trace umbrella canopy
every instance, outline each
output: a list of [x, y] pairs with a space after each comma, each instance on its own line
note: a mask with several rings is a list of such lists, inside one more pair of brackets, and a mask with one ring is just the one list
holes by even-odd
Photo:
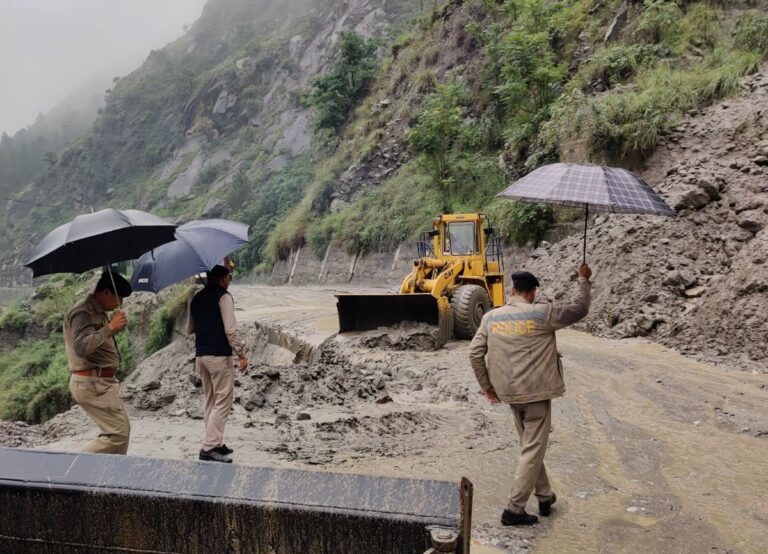
[[585, 208], [585, 217], [583, 258], [586, 259], [586, 248], [587, 226], [589, 210], [616, 213], [627, 213], [675, 216], [675, 212], [664, 201], [646, 182], [632, 173], [624, 169], [588, 164], [556, 163], [541, 167], [519, 180], [497, 195], [504, 198], [528, 202], [552, 204]]
[[155, 247], [173, 240], [176, 226], [157, 216], [138, 210], [127, 210], [105, 209], [94, 213], [77, 216], [72, 221], [54, 229], [37, 244], [25, 266], [33, 269], [33, 277], [62, 272], [81, 273], [93, 268], [136, 258]]
[[223, 258], [248, 243], [248, 225], [221, 219], [191, 221], [177, 228], [175, 241], [163, 245], [143, 255], [138, 261], [131, 279], [133, 290], [157, 292], [184, 279], [209, 270], [221, 263]]
[[531, 202], [554, 204], [579, 207], [587, 206], [594, 211], [674, 216], [675, 212], [664, 201], [645, 181], [625, 169], [593, 165], [585, 165], [566, 163], [557, 163], [541, 167], [519, 180], [500, 193], [499, 197]]

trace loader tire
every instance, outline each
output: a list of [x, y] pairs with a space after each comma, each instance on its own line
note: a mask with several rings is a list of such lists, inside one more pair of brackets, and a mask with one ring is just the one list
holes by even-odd
[[458, 339], [472, 339], [477, 331], [483, 316], [490, 308], [490, 300], [486, 290], [482, 287], [478, 285], [463, 285], [458, 288], [451, 298], [451, 304], [453, 320], [454, 334]]

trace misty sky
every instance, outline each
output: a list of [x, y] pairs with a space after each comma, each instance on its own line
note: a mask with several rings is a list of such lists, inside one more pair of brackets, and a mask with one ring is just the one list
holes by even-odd
[[201, 13], [205, 0], [0, 0], [0, 130], [11, 134], [33, 122], [38, 113], [50, 110], [70, 93], [95, 80], [125, 75], [140, 65], [151, 49], [160, 48], [183, 34], [183, 25], [193, 23]]

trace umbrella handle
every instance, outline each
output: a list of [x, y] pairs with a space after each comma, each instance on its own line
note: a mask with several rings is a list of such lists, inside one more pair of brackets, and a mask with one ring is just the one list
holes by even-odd
[[589, 213], [589, 205], [588, 202], [585, 206], [585, 221], [584, 225], [583, 248], [583, 263], [586, 263], [587, 236], [587, 229]]
[[112, 272], [111, 271], [111, 264], [107, 264], [107, 271], [109, 275], [112, 286], [113, 293], [114, 293], [118, 301], [118, 307], [121, 311], [122, 309], [121, 300], [118, 294], [117, 295], [117, 291], [115, 283]]

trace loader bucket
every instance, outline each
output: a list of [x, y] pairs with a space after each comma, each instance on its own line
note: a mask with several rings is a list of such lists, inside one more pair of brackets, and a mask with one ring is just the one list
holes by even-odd
[[[364, 552], [383, 554], [420, 554], [433, 551], [469, 554], [471, 526], [472, 486], [466, 479], [456, 482], [305, 471], [125, 456], [51, 452], [0, 448], [0, 552], [22, 552], [32, 554], [76, 554], [86, 552], [140, 552], [189, 554], [206, 553], [246, 554], [251, 553], [293, 554], [316, 553], [353, 554]], [[450, 536], [456, 547], [443, 548], [433, 533]]]
[[371, 330], [385, 326], [391, 326], [404, 321], [422, 322], [433, 325], [438, 325], [439, 317], [438, 300], [429, 293], [415, 293], [413, 294], [379, 294], [367, 295], [345, 294], [336, 295], [339, 320], [339, 329], [340, 333], [359, 330]]

